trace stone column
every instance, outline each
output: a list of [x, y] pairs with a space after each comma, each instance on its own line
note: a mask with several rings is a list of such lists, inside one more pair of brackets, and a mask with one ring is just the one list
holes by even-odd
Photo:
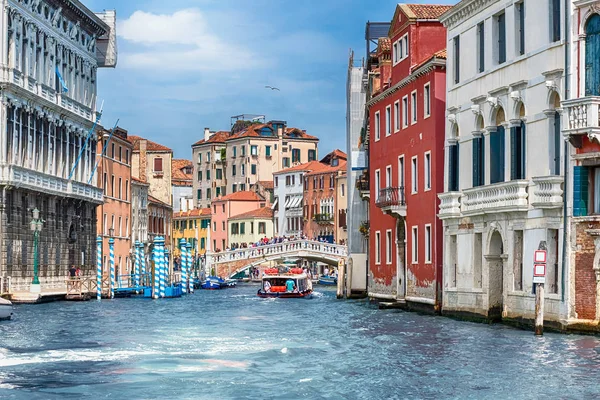
[[71, 160], [70, 151], [70, 129], [68, 126], [66, 129], [66, 151], [64, 156], [63, 156], [65, 163], [65, 167], [63, 173], [63, 178], [68, 178], [68, 174], [70, 173], [71, 166], [70, 168], [70, 158]]

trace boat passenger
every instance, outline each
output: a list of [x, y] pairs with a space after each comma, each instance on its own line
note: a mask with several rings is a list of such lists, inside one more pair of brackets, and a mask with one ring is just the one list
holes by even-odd
[[271, 291], [271, 285], [269, 281], [265, 281], [264, 284], [264, 292], [266, 293], [270, 293]]
[[324, 272], [324, 276], [329, 276], [329, 268], [327, 267], [325, 267]]
[[285, 286], [286, 284], [286, 291], [289, 292], [293, 292], [295, 287], [295, 284], [293, 280], [289, 279], [288, 281], [287, 279]]

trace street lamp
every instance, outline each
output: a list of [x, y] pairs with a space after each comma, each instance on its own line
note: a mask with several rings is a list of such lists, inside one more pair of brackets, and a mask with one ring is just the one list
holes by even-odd
[[33, 277], [31, 291], [38, 293], [41, 291], [39, 279], [39, 260], [38, 247], [39, 235], [42, 229], [43, 222], [40, 218], [40, 213], [36, 206], [32, 212], [33, 218], [30, 224], [30, 227], [33, 232], [34, 236], [34, 275]]
[[108, 229], [109, 235], [109, 237], [114, 237], [114, 227], [113, 229], [112, 227]]

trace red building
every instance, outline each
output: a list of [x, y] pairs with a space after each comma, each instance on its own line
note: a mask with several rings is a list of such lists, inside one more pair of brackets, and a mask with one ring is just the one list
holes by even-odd
[[442, 222], [437, 218], [438, 202], [437, 194], [443, 192], [443, 188], [446, 73], [445, 68], [446, 54], [445, 49], [446, 31], [438, 19], [451, 6], [399, 4], [396, 9], [387, 38], [380, 39], [375, 54], [370, 55], [372, 97], [367, 103], [369, 118], [370, 241], [368, 291], [371, 298], [405, 300], [408, 307], [440, 310], [442, 287]]

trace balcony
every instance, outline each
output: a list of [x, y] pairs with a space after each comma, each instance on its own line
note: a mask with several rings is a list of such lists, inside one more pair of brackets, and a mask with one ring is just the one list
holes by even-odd
[[66, 196], [92, 202], [98, 204], [103, 203], [103, 194], [102, 190], [94, 186], [79, 182], [73, 181], [21, 167], [12, 165], [0, 166], [0, 184], [9, 186], [18, 187], [38, 192], [59, 196]]
[[512, 212], [527, 211], [529, 206], [528, 199], [528, 180], [514, 180], [516, 181], [504, 182], [463, 190], [461, 209], [463, 215], [472, 215], [502, 212]]
[[315, 214], [313, 218], [314, 221], [319, 224], [333, 224], [333, 216], [330, 214], [323, 213], [319, 214]]
[[389, 187], [380, 190], [376, 202], [376, 206], [380, 208], [385, 213], [393, 216], [397, 218], [401, 218], [406, 217], [406, 205], [405, 201], [404, 186], [399, 187]]
[[563, 204], [563, 184], [564, 180], [562, 176], [558, 176], [535, 177], [532, 179], [534, 184], [529, 191], [533, 194], [530, 198], [530, 202], [533, 207], [545, 209], [562, 208]]
[[566, 113], [567, 118], [566, 129], [564, 129], [565, 136], [566, 135], [591, 134], [600, 135], [600, 96], [587, 96], [581, 98], [563, 101], [562, 106]]
[[461, 192], [448, 192], [437, 195], [440, 200], [439, 212], [438, 216], [440, 219], [457, 218], [461, 216], [460, 201], [462, 194]]
[[360, 197], [364, 200], [368, 200], [370, 197], [370, 184], [368, 175], [362, 175], [357, 179], [356, 184], [356, 188], [359, 192]]

